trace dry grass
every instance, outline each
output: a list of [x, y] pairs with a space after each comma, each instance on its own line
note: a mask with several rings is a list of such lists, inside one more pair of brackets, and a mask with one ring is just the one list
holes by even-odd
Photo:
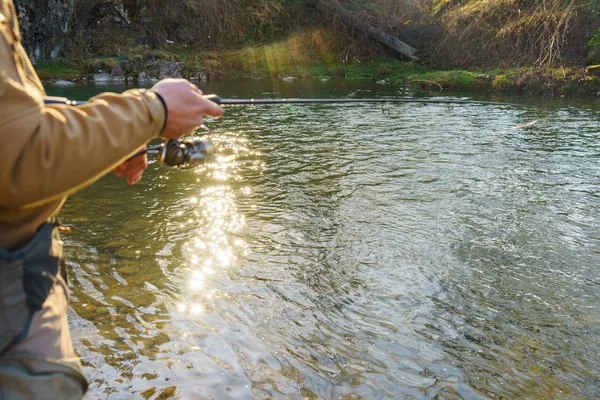
[[[305, 5], [303, 0], [188, 0], [165, 2], [142, 0], [90, 0], [77, 3], [78, 34], [71, 38], [76, 59], [94, 55], [122, 56], [131, 43], [153, 49], [162, 49], [173, 52], [201, 51], [224, 52], [249, 47], [246, 60], [239, 61], [247, 66], [254, 60], [267, 60], [268, 68], [276, 70], [287, 62], [294, 63], [307, 51], [301, 47], [307, 46], [324, 61], [330, 58], [350, 60], [392, 54], [352, 27], [344, 26], [335, 16], [327, 16]], [[421, 61], [435, 67], [490, 68], [508, 68], [525, 65], [548, 66], [582, 64], [590, 50], [586, 47], [597, 28], [600, 33], [600, 3], [596, 0], [327, 0], [338, 2], [357, 17], [419, 49]], [[114, 3], [122, 4], [132, 22], [129, 26], [115, 25], [105, 11], [114, 9], [105, 5]], [[310, 41], [300, 32], [311, 32], [325, 25], [333, 34], [331, 38], [320, 38]], [[326, 41], [328, 46], [318, 46], [319, 41]], [[99, 25], [102, 40], [97, 40]]]
[[421, 59], [435, 67], [502, 67], [507, 68], [526, 65], [544, 68], [559, 65], [582, 65], [587, 52], [586, 45], [600, 24], [600, 3], [596, 0], [339, 0], [356, 15], [419, 49]]
[[261, 36], [271, 36], [282, 29], [281, 23], [285, 16], [285, 10], [282, 3], [273, 1], [241, 0], [183, 0], [185, 5], [198, 16], [199, 23], [195, 28], [201, 34], [208, 34], [217, 44], [241, 42], [260, 39]]
[[351, 46], [346, 36], [340, 30], [333, 27], [326, 27], [322, 28], [316, 28], [293, 34], [282, 40], [266, 44], [248, 46], [238, 50], [228, 50], [211, 52], [207, 57], [211, 59], [209, 73], [213, 75], [219, 75], [219, 70], [230, 71], [239, 71], [245, 75], [278, 77], [293, 76], [297, 77], [320, 76], [343, 76], [343, 68], [344, 62], [355, 62], [361, 55], [351, 52]]
[[438, 2], [435, 9], [443, 30], [444, 38], [432, 52], [453, 65], [461, 66], [502, 64], [506, 67], [522, 65], [536, 65], [542, 67], [567, 64], [580, 63], [584, 51], [578, 43], [585, 43], [585, 36], [590, 34], [582, 28], [582, 12], [590, 3], [586, 0], [480, 0], [463, 2], [444, 0]]

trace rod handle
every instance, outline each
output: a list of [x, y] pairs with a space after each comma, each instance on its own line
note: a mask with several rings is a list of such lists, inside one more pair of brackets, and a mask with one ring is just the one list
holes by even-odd
[[215, 94], [208, 94], [210, 95], [205, 95], [203, 96], [204, 98], [213, 102], [218, 105], [221, 105], [222, 102], [220, 97]]

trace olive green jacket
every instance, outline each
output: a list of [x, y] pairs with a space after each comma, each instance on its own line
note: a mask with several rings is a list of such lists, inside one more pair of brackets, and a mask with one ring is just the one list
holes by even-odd
[[44, 105], [45, 91], [22, 45], [13, 0], [0, 0], [0, 248], [13, 249], [23, 246], [34, 234], [37, 228], [50, 217], [56, 216], [68, 195], [90, 184], [125, 160], [137, 149], [159, 134], [164, 125], [166, 116], [164, 106], [156, 94], [149, 90], [130, 90], [122, 94], [105, 93], [90, 99], [86, 105], [75, 107], [63, 105]]

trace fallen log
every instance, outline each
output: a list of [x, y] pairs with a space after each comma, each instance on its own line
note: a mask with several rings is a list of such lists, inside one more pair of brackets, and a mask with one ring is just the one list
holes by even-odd
[[338, 17], [346, 24], [359, 29], [367, 33], [371, 38], [400, 54], [414, 61], [418, 61], [420, 59], [414, 54], [418, 51], [409, 45], [390, 35], [368, 24], [353, 16], [349, 13], [341, 6], [325, 0], [305, 0], [307, 4], [322, 12], [336, 15]]

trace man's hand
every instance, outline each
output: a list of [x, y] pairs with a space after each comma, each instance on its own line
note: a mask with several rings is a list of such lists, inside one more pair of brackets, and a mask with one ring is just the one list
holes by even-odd
[[[135, 157], [130, 160], [124, 162], [115, 168], [114, 171], [115, 175], [119, 177], [127, 177], [127, 184], [132, 185], [140, 180], [143, 174], [144, 170], [147, 166], [147, 155], [143, 154]], [[146, 150], [146, 144], [136, 151], [136, 153], [143, 150]]]
[[202, 97], [203, 93], [197, 86], [186, 80], [180, 79], [166, 79], [159, 82], [152, 87], [152, 90], [160, 95], [165, 103], [167, 110], [167, 119], [166, 124], [161, 136], [168, 139], [177, 139], [182, 136], [190, 134], [195, 128], [202, 125], [203, 121], [203, 115], [209, 115], [217, 117], [223, 115], [223, 109], [213, 102]]

